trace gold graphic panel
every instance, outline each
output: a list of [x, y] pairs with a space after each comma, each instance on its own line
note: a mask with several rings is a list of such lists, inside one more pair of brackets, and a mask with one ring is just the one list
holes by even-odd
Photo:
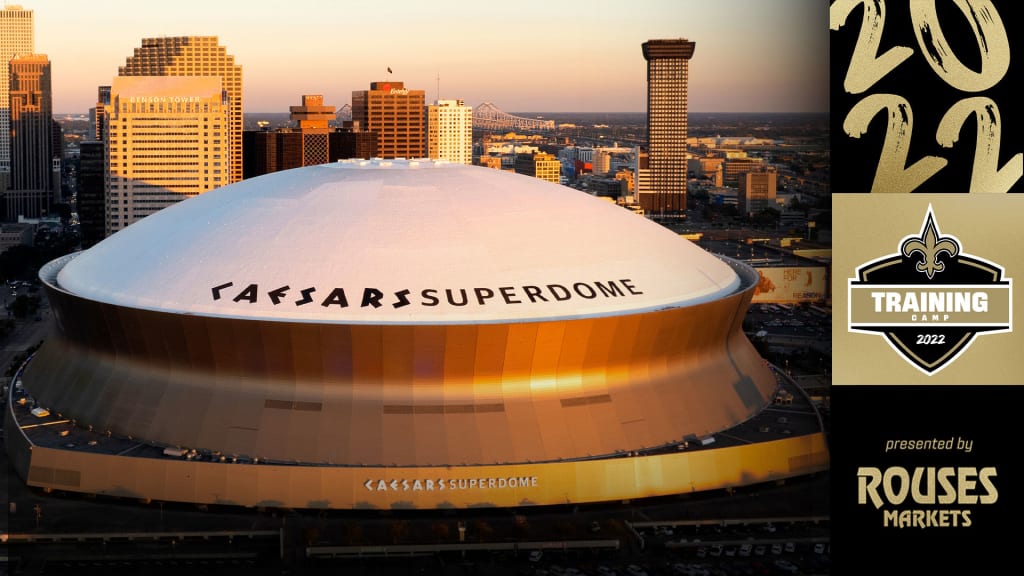
[[[877, 384], [1019, 384], [1024, 368], [1024, 357], [1020, 354], [1024, 341], [1020, 333], [1019, 302], [1011, 302], [1017, 289], [1019, 271], [1024, 269], [1024, 257], [1017, 234], [1020, 214], [1024, 213], [1024, 196], [1011, 194], [989, 195], [945, 194], [834, 194], [834, 210], [844, 216], [834, 221], [834, 234], [837, 239], [833, 252], [833, 385]], [[1011, 332], [995, 334], [978, 333], [968, 347], [954, 360], [929, 377], [901, 357], [884, 338], [876, 334], [854, 333], [848, 329], [851, 313], [855, 321], [865, 321], [870, 309], [850, 310], [851, 303], [871, 303], [870, 296], [854, 294], [855, 302], [850, 301], [849, 279], [854, 278], [858, 267], [898, 252], [901, 241], [908, 236], [919, 236], [929, 205], [942, 235], [957, 237], [963, 253], [995, 263], [1004, 269], [1004, 277], [1014, 281], [1009, 288], [985, 288], [992, 293], [990, 314], [972, 313], [970, 321], [981, 323], [1009, 310]], [[963, 320], [965, 314], [953, 314], [949, 318]], [[920, 334], [928, 335], [925, 327]]]

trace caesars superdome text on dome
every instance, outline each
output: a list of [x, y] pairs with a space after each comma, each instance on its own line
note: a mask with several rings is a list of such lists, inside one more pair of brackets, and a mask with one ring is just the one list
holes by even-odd
[[[459, 288], [443, 288], [403, 289], [385, 292], [375, 287], [347, 290], [343, 286], [324, 289], [315, 286], [293, 289], [289, 284], [262, 291], [259, 284], [227, 282], [211, 287], [211, 294], [214, 301], [227, 300], [226, 295], [234, 294], [230, 302], [256, 304], [262, 301], [268, 301], [274, 305], [287, 305], [302, 306], [316, 302], [325, 308], [346, 308], [350, 306], [349, 294], [354, 295], [353, 306], [379, 308], [387, 304], [396, 309], [412, 305], [424, 307], [449, 306], [460, 307], [465, 306], [512, 305], [606, 298], [624, 298], [643, 294], [629, 278], [607, 281], [575, 282], [568, 286], [561, 284]], [[297, 300], [290, 293], [300, 295]]]

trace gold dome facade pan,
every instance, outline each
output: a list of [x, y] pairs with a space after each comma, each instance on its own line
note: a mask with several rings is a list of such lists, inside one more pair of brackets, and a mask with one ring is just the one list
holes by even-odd
[[222, 455], [235, 464], [166, 457], [142, 458], [34, 447], [30, 457], [16, 459], [16, 467], [31, 483], [76, 478], [75, 490], [185, 501], [347, 508], [505, 506], [610, 500], [721, 487], [788, 477], [827, 468], [827, 452], [820, 432], [758, 444], [688, 452], [670, 450], [677, 444], [732, 428], [758, 415], [772, 399], [778, 383], [740, 329], [758, 274], [743, 264], [715, 257], [657, 225], [580, 192], [527, 177], [438, 161], [349, 161], [282, 172], [224, 187], [173, 206], [130, 226], [87, 251], [52, 262], [41, 272], [56, 319], [55, 331], [24, 372], [24, 386], [37, 403], [85, 425], [152, 446]]

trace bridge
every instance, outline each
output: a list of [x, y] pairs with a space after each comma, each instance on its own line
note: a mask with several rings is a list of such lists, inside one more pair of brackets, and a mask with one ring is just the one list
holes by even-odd
[[519, 117], [504, 112], [494, 104], [489, 102], [484, 102], [473, 109], [473, 128], [478, 129], [500, 131], [510, 130], [537, 131], [554, 130], [555, 124], [553, 120], [544, 120]]
[[339, 123], [342, 121], [348, 121], [352, 120], [352, 110], [350, 104], [345, 104], [337, 110], [336, 114], [336, 118]]

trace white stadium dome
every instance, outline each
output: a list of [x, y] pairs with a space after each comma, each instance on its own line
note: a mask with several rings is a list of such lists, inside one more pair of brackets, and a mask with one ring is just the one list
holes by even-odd
[[[772, 404], [780, 385], [741, 328], [758, 280], [757, 271], [742, 263], [714, 256], [658, 225], [584, 193], [523, 175], [425, 160], [361, 160], [282, 171], [200, 194], [127, 227], [86, 251], [52, 260], [39, 273], [55, 319], [51, 333], [20, 374], [22, 398], [11, 397], [5, 414], [7, 451], [16, 470], [31, 486], [149, 500], [254, 506], [349, 509], [514, 507], [624, 500], [769, 482], [828, 469], [824, 433], [810, 425], [803, 434], [793, 424], [769, 439], [753, 421]], [[37, 405], [56, 416], [67, 439], [28, 410]]]
[[484, 168], [426, 160], [358, 160], [278, 172], [208, 192], [161, 211], [117, 233], [75, 258], [60, 271], [58, 285], [75, 295], [102, 302], [150, 310], [225, 317], [325, 323], [482, 323], [610, 315], [698, 304], [733, 292], [741, 281], [730, 266], [660, 226], [582, 192], [533, 178]]

